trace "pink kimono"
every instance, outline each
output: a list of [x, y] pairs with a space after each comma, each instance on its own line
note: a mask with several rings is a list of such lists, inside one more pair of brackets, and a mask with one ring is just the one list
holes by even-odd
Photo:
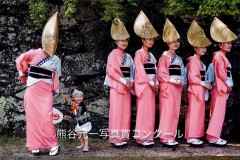
[[231, 71], [231, 66], [225, 54], [221, 51], [218, 51], [214, 53], [213, 62], [215, 78], [214, 86], [215, 86], [211, 92], [212, 98], [211, 96], [210, 113], [210, 119], [208, 128], [206, 134], [207, 132], [207, 140], [216, 140], [220, 138], [221, 133], [224, 120], [225, 116], [226, 107], [227, 91], [227, 86], [226, 82], [228, 81], [231, 85], [233, 85]]
[[55, 129], [53, 123], [53, 91], [57, 91], [59, 87], [59, 77], [61, 73], [61, 62], [59, 58], [54, 54], [50, 59], [45, 59], [46, 61], [36, 66], [37, 63], [45, 58], [46, 58], [41, 48], [36, 50], [31, 50], [21, 55], [16, 59], [16, 64], [18, 72], [19, 71], [22, 82], [24, 81], [26, 74], [28, 74], [27, 83], [27, 88], [24, 97], [24, 107], [26, 115], [26, 147], [31, 150], [35, 149], [46, 148], [50, 148], [58, 145]]
[[201, 84], [205, 84], [205, 79], [206, 67], [200, 60], [200, 59], [195, 56], [192, 56], [188, 58], [189, 63], [187, 65], [187, 74], [189, 86], [188, 89], [188, 100], [189, 104], [187, 116], [185, 124], [185, 137], [186, 139], [195, 138], [199, 138], [203, 136], [204, 134], [204, 130], [205, 110], [205, 94], [206, 88]]
[[131, 105], [131, 93], [119, 80], [120, 77], [132, 82], [133, 82], [133, 61], [130, 55], [126, 53], [122, 53], [119, 49], [115, 49], [109, 54], [108, 58], [106, 70], [107, 73], [104, 85], [108, 85], [110, 88], [110, 95], [109, 122], [109, 142], [112, 143], [120, 143], [129, 140], [130, 130]]
[[149, 52], [149, 53], [145, 52], [142, 50], [138, 50], [135, 54], [134, 62], [136, 69], [135, 67], [134, 82], [134, 87], [136, 98], [136, 124], [134, 132], [134, 137], [136, 140], [136, 142], [141, 143], [145, 141], [153, 141], [154, 139], [155, 114], [155, 91], [153, 91], [149, 83], [151, 80], [155, 83], [157, 82], [156, 75], [156, 60], [153, 55]]
[[167, 51], [162, 54], [162, 55], [159, 60], [158, 65], [158, 78], [160, 82], [159, 89], [160, 87], [159, 96], [159, 103], [160, 117], [160, 121], [158, 131], [158, 136], [160, 137], [160, 141], [162, 142], [166, 142], [168, 140], [175, 140], [175, 136], [176, 134], [179, 116], [181, 102], [182, 88], [180, 85], [172, 84], [174, 83], [169, 82], [171, 78], [176, 79], [180, 79], [184, 80], [185, 76], [184, 65], [181, 58], [175, 54], [173, 55], [172, 55]]

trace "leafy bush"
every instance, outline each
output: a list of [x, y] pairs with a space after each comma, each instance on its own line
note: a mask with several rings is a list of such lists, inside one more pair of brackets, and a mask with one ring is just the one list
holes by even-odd
[[[197, 16], [201, 17], [206, 16], [217, 16], [228, 15], [232, 16], [240, 21], [240, 0], [230, 0], [232, 1], [226, 0], [165, 0], [161, 2], [154, 0], [145, 0], [144, 2], [141, 0], [90, 0], [89, 3], [91, 5], [100, 7], [99, 10], [103, 10], [101, 14], [101, 19], [105, 21], [110, 21], [114, 18], [117, 17], [125, 21], [127, 16], [127, 11], [129, 11], [129, 6], [135, 8], [139, 7], [144, 8], [144, 5], [149, 5], [149, 4], [153, 5], [157, 2], [162, 3], [161, 8], [159, 8], [160, 13], [167, 15], [188, 16], [196, 17]], [[41, 27], [44, 25], [43, 23], [46, 19], [48, 15], [48, 5], [49, 5], [47, 0], [29, 0], [30, 16], [36, 26]], [[73, 16], [73, 14], [77, 12], [77, 8], [79, 3], [84, 2], [83, 0], [79, 1], [80, 0], [62, 0], [65, 7], [65, 15], [69, 17]]]

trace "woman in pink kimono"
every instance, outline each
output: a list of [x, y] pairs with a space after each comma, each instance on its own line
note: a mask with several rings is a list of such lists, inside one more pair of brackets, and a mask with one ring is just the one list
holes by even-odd
[[137, 143], [144, 146], [153, 145], [154, 143], [154, 137], [155, 115], [155, 95], [158, 88], [158, 83], [156, 75], [156, 60], [152, 53], [147, 50], [152, 47], [154, 43], [154, 39], [158, 36], [158, 34], [144, 13], [141, 11], [135, 21], [134, 26], [134, 30], [137, 35], [142, 38], [142, 48], [136, 51], [134, 60], [135, 68], [135, 72], [134, 87], [136, 98], [136, 126], [134, 132], [134, 137]]
[[207, 38], [202, 28], [198, 24], [194, 19], [188, 31], [187, 37], [189, 42], [194, 48], [195, 55], [188, 58], [187, 70], [188, 84], [189, 82], [188, 93], [188, 100], [189, 104], [187, 116], [185, 124], [185, 138], [187, 139], [187, 143], [193, 146], [200, 146], [204, 143], [200, 139], [204, 134], [205, 111], [205, 99], [208, 99], [208, 89], [212, 89], [211, 84], [206, 83], [205, 75], [206, 73], [206, 66], [202, 63], [200, 58], [206, 53], [206, 47], [211, 45], [211, 41]]
[[113, 49], [113, 51], [109, 54], [107, 62], [106, 72], [106, 76], [104, 84], [110, 87], [110, 93], [109, 124], [109, 142], [113, 144], [114, 146], [119, 147], [128, 143], [130, 132], [130, 128], [131, 106], [131, 92], [133, 85], [133, 76], [134, 66], [132, 58], [129, 54], [125, 53], [125, 49], [127, 48], [129, 39], [130, 36], [125, 27], [125, 26], [120, 19], [115, 18], [112, 24], [111, 29], [111, 35], [117, 45], [117, 49]]
[[59, 91], [59, 77], [61, 74], [61, 62], [58, 56], [52, 54], [56, 51], [57, 45], [58, 29], [57, 16], [56, 12], [49, 20], [45, 26], [42, 36], [42, 43], [43, 49], [31, 50], [27, 52], [20, 55], [16, 60], [16, 65], [19, 72], [19, 76], [23, 84], [27, 84], [27, 88], [24, 97], [24, 107], [26, 115], [26, 147], [31, 150], [33, 154], [39, 153], [39, 149], [44, 148], [51, 148], [49, 155], [57, 155], [59, 147], [53, 123], [53, 92], [58, 93]]
[[184, 65], [181, 58], [174, 52], [179, 48], [180, 44], [179, 39], [180, 37], [176, 29], [172, 23], [167, 19], [166, 20], [163, 31], [163, 41], [168, 44], [169, 50], [164, 52], [161, 56], [158, 63], [158, 71], [157, 75], [160, 82], [159, 101], [160, 117], [160, 121], [158, 131], [158, 136], [160, 136], [160, 142], [168, 146], [174, 146], [178, 144], [175, 140], [176, 131], [179, 117], [180, 107], [181, 103], [182, 87], [184, 83], [185, 74]]
[[220, 146], [228, 144], [227, 143], [227, 141], [220, 138], [221, 133], [224, 120], [225, 116], [226, 106], [226, 101], [228, 97], [228, 95], [232, 90], [233, 84], [231, 70], [231, 65], [228, 60], [226, 56], [227, 52], [230, 52], [232, 45], [232, 41], [236, 40], [237, 36], [221, 21], [217, 18], [215, 17], [211, 25], [210, 30], [210, 34], [213, 40], [219, 43], [219, 46], [220, 50], [216, 52], [213, 53], [213, 58], [212, 62], [214, 69], [215, 80], [213, 89], [211, 92], [212, 100], [211, 98], [210, 111], [210, 119], [208, 128], [206, 134], [207, 132], [207, 140], [212, 144]]

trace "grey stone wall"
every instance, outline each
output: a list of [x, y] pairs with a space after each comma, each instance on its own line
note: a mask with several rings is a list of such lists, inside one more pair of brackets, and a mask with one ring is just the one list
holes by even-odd
[[[103, 88], [103, 82], [105, 74], [106, 61], [109, 53], [115, 46], [110, 35], [110, 30], [111, 22], [107, 23], [100, 20], [101, 10], [96, 6], [91, 6], [89, 2], [84, 2], [84, 5], [79, 6], [78, 11], [72, 18], [68, 18], [63, 15], [63, 6], [50, 3], [52, 10], [49, 16], [55, 11], [59, 10], [59, 45], [56, 54], [61, 58], [62, 62], [61, 92], [65, 95], [69, 96], [73, 89], [76, 88], [83, 90], [86, 96], [85, 101], [93, 118], [93, 128], [92, 132], [99, 132], [99, 130], [108, 127], [108, 112], [109, 106], [108, 97]], [[0, 132], [4, 134], [12, 134], [25, 135], [25, 120], [23, 102], [23, 98], [25, 87], [20, 83], [15, 65], [15, 60], [22, 52], [21, 48], [25, 47], [28, 49], [41, 47], [41, 35], [42, 31], [34, 26], [30, 20], [27, 0], [2, 0], [0, 3]], [[239, 57], [240, 43], [238, 41], [234, 43], [232, 51], [228, 56], [233, 68], [233, 73], [235, 86], [228, 102], [226, 118], [223, 129], [223, 137], [230, 139], [238, 140], [240, 131], [239, 86]], [[186, 58], [193, 54], [193, 48], [187, 43], [186, 34], [192, 20], [190, 17], [179, 17], [179, 15], [175, 17], [168, 17], [175, 25], [181, 37], [181, 46], [177, 53], [181, 56], [186, 64]], [[126, 51], [134, 57], [134, 52], [141, 47], [141, 40], [133, 33], [133, 23], [138, 14], [140, 9], [133, 10], [129, 6], [129, 17], [126, 26], [131, 36], [129, 45]], [[143, 6], [142, 10], [146, 13], [160, 35], [162, 34], [163, 25], [165, 20], [164, 16], [159, 14], [159, 3], [154, 6]], [[184, 133], [184, 123], [188, 104], [186, 95], [183, 95], [179, 125], [180, 132]], [[160, 36], [156, 41], [154, 47], [150, 50], [158, 60], [162, 52], [167, 49]], [[220, 17], [235, 33], [240, 34], [239, 23], [230, 17]], [[54, 106], [65, 114], [69, 108], [69, 104], [63, 99], [59, 97], [55, 99]], [[203, 62], [208, 65], [211, 61], [212, 57], [212, 52], [218, 49], [217, 44], [214, 43], [208, 50], [207, 54], [203, 57]], [[209, 28], [212, 17], [201, 19], [197, 19], [209, 37]], [[133, 96], [132, 105], [132, 129], [134, 129], [135, 121], [135, 99]], [[206, 117], [206, 127], [207, 127], [209, 111], [209, 102], [207, 102]], [[156, 118], [156, 128], [158, 125], [158, 101], [157, 99]], [[64, 128], [67, 124], [61, 123], [56, 126], [56, 128]]]

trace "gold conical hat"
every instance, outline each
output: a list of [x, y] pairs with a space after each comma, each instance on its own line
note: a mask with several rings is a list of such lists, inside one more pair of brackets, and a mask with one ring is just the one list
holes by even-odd
[[42, 46], [45, 51], [50, 55], [51, 55], [56, 51], [58, 42], [58, 21], [57, 16], [58, 12], [56, 12], [47, 22], [45, 25], [45, 26], [42, 33]]
[[117, 18], [116, 17], [112, 23], [111, 30], [111, 35], [114, 40], [125, 40], [129, 38], [130, 36], [124, 24], [120, 19]]
[[134, 31], [139, 37], [144, 38], [154, 38], [158, 36], [158, 33], [157, 32], [147, 17], [142, 10], [137, 17], [134, 23]]
[[217, 18], [215, 17], [212, 22], [211, 26], [210, 27], [210, 34], [213, 40], [215, 40], [217, 42], [221, 43], [225, 42], [229, 42], [237, 39], [237, 37], [224, 23]]
[[211, 43], [211, 42], [206, 36], [203, 29], [201, 28], [195, 20], [194, 19], [189, 29], [187, 34], [187, 38], [190, 44], [195, 47], [206, 47], [212, 44]]
[[180, 38], [180, 36], [177, 31], [174, 25], [170, 22], [168, 18], [167, 18], [165, 23], [164, 26], [163, 30], [163, 34], [162, 37], [163, 35], [163, 40], [165, 43], [169, 43], [175, 41]]

